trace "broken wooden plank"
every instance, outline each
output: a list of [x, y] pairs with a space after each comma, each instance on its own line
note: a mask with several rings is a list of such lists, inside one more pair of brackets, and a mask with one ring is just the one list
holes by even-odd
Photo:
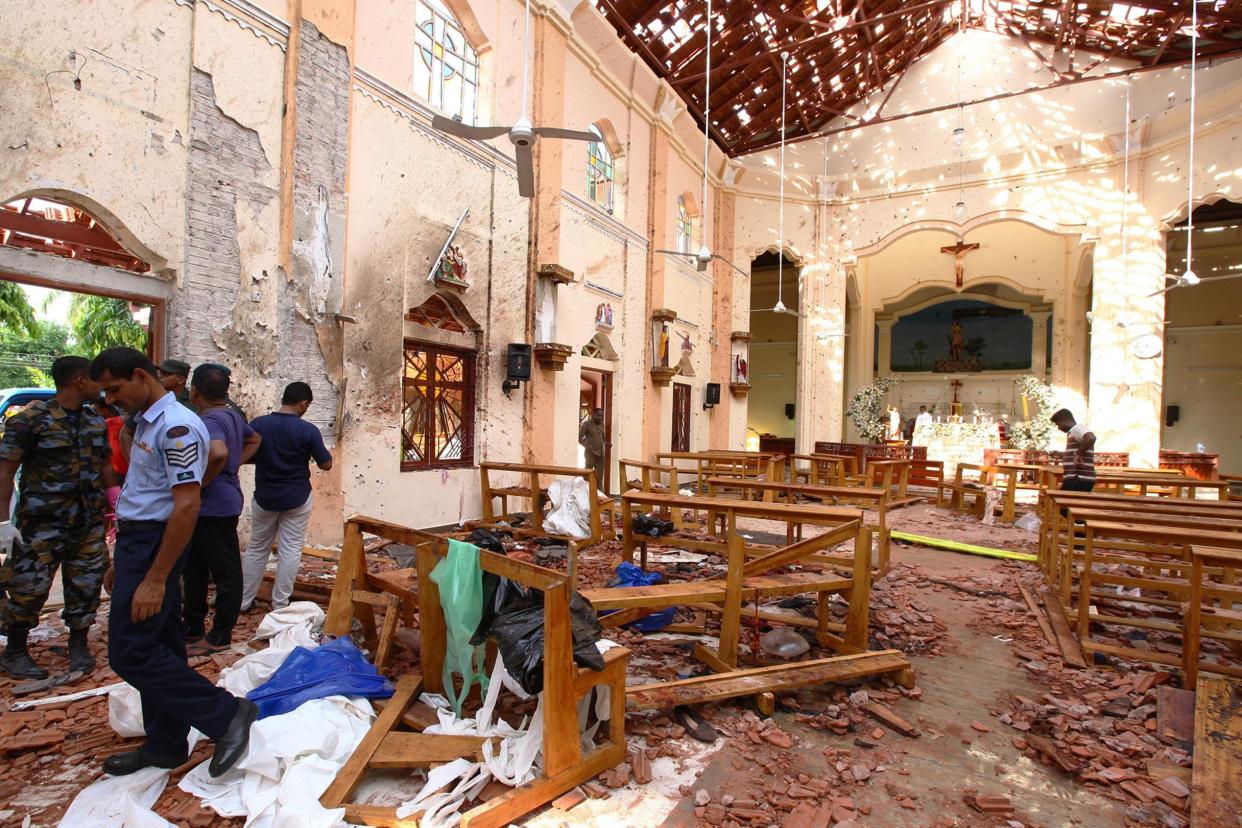
[[455, 735], [412, 733], [391, 730], [382, 740], [367, 765], [372, 768], [422, 768], [453, 761], [459, 758], [467, 758], [475, 762], [483, 762], [483, 745], [489, 740], [484, 737]]
[[1173, 744], [1179, 746], [1187, 746], [1194, 741], [1195, 717], [1195, 695], [1193, 691], [1167, 686], [1156, 687], [1157, 698], [1157, 736], [1167, 744]]
[[920, 736], [919, 729], [886, 706], [877, 702], [870, 702], [862, 707], [869, 715], [903, 735], [915, 738]]
[[1242, 682], [1205, 676], [1198, 682], [1195, 715], [1194, 759], [1191, 804], [1191, 824], [1199, 828], [1213, 828], [1237, 825], [1238, 815], [1242, 813], [1242, 786], [1238, 785], [1238, 770], [1242, 765]]
[[1035, 617], [1046, 640], [1051, 645], [1058, 645], [1057, 640], [1049, 625], [1047, 618], [1044, 612], [1039, 606], [1024, 584], [1019, 583], [1019, 589], [1029, 609]]
[[1064, 660], [1067, 665], [1078, 668], [1083, 668], [1087, 666], [1080, 643], [1074, 633], [1065, 614], [1059, 599], [1054, 591], [1050, 587], [1044, 586], [1044, 605]]
[[[423, 689], [422, 676], [411, 672], [400, 679], [386, 707], [374, 720], [371, 727], [337, 774], [320, 799], [326, 809], [340, 808], [361, 780], [372, 757], [395, 724], [411, 700], [416, 699]], [[342, 597], [348, 599], [348, 592]]]
[[[581, 590], [582, 597], [588, 599], [597, 611], [628, 609], [638, 607], [654, 609], [691, 603], [724, 601], [726, 592], [726, 580], [709, 580], [626, 587]], [[754, 601], [762, 597], [771, 597], [823, 591], [836, 592], [848, 590], [854, 585], [852, 579], [811, 572], [792, 573], [747, 577], [742, 585], [742, 599], [748, 601]]]
[[635, 686], [627, 689], [627, 707], [634, 709], [672, 708], [681, 705], [702, 703], [772, 691], [789, 690], [828, 682], [841, 681], [908, 669], [910, 664], [903, 654], [895, 650], [884, 650], [774, 666], [734, 671], [726, 674], [703, 676], [677, 681]]

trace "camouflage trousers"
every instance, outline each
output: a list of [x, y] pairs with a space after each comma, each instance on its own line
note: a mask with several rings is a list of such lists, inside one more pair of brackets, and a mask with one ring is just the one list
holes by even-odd
[[61, 569], [64, 599], [63, 621], [69, 629], [85, 629], [94, 622], [100, 599], [104, 576], [109, 564], [109, 555], [104, 536], [104, 525], [101, 515], [91, 521], [82, 511], [71, 506], [62, 515], [23, 519], [19, 526], [26, 543], [15, 545], [0, 567], [0, 631], [36, 626], [49, 594], [57, 568]]

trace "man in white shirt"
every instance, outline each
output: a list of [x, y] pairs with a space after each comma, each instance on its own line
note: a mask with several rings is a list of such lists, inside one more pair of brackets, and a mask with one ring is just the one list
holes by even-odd
[[915, 419], [915, 428], [925, 425], [931, 425], [933, 422], [932, 414], [928, 411], [927, 407], [924, 405], [919, 407], [919, 413]]

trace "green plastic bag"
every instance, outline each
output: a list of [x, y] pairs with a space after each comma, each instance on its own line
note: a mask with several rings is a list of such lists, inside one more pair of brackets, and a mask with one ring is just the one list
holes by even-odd
[[[463, 703], [473, 682], [477, 680], [485, 691], [488, 684], [484, 671], [484, 647], [471, 647], [470, 640], [481, 621], [483, 600], [482, 572], [479, 560], [479, 547], [456, 540], [449, 540], [448, 556], [438, 563], [430, 577], [438, 585], [447, 631], [443, 679], [445, 695], [452, 704], [457, 717], [461, 716]], [[452, 677], [454, 673], [462, 676], [463, 682], [460, 695], [455, 693]]]

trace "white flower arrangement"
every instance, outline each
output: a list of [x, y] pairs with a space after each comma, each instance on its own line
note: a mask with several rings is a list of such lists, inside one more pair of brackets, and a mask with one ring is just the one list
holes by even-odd
[[1051, 443], [1055, 427], [1049, 418], [1057, 409], [1057, 401], [1056, 394], [1052, 386], [1041, 381], [1032, 375], [1025, 375], [1014, 380], [1019, 394], [1028, 400], [1031, 419], [1016, 423], [1009, 429], [1009, 441], [1013, 447], [1022, 449], [1047, 450]]
[[878, 442], [884, 438], [886, 431], [887, 419], [884, 408], [884, 398], [886, 393], [900, 383], [902, 379], [892, 376], [882, 378], [874, 384], [860, 389], [851, 396], [846, 412], [862, 436], [867, 439]]

